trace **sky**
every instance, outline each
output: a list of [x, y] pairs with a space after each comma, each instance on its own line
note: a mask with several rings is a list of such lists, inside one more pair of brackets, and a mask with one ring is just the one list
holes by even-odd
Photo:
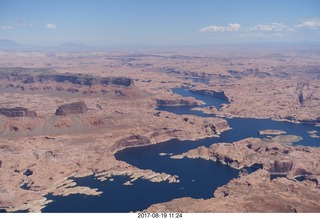
[[8, 39], [24, 44], [30, 44], [46, 46], [56, 45], [67, 42], [81, 43], [91, 46], [162, 46], [185, 45], [204, 45], [269, 42], [320, 42], [320, 0], [314, 0], [0, 0], [0, 39]]

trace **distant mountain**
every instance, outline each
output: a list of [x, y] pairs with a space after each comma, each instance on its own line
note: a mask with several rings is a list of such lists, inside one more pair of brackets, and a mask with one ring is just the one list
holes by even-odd
[[14, 41], [5, 39], [0, 39], [0, 51], [38, 51], [42, 49], [41, 47], [33, 45], [30, 45], [20, 44]]
[[61, 44], [58, 46], [50, 46], [52, 47], [46, 46], [48, 47], [42, 46], [43, 47], [32, 45], [28, 45], [20, 44], [14, 41], [5, 39], [0, 39], [0, 51], [53, 51], [70, 52], [85, 51], [92, 50], [92, 48], [82, 44], [69, 42]]
[[0, 50], [16, 50], [23, 47], [22, 45], [15, 42], [15, 41], [4, 39], [0, 39]]

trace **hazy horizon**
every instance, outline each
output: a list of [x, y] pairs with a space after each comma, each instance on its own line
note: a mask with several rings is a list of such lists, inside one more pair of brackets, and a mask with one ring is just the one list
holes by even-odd
[[133, 2], [128, 0], [110, 1], [93, 0], [93, 1], [76, 0], [64, 1], [11, 0], [0, 2], [0, 39], [8, 39], [23, 44], [30, 44], [40, 46], [55, 46], [68, 42], [83, 44], [94, 47], [113, 47], [136, 46], [146, 47], [169, 46], [185, 46], [258, 43], [320, 42], [320, 2], [316, 0], [285, 0], [280, 2], [275, 0], [267, 1], [253, 1], [249, 0], [241, 1], [211, 1], [207, 0], [195, 1], [172, 1], [166, 0], [158, 1], [138, 0]]
[[177, 50], [182, 49], [198, 49], [223, 48], [225, 49], [230, 48], [239, 49], [243, 48], [250, 49], [273, 49], [277, 48], [279, 49], [288, 48], [303, 47], [310, 48], [313, 50], [318, 50], [316, 46], [320, 46], [320, 41], [314, 41], [312, 42], [308, 41], [286, 42], [231, 42], [227, 43], [207, 44], [180, 45], [139, 45], [135, 44], [127, 45], [103, 45], [97, 46], [75, 42], [58, 42], [58, 44], [47, 45], [31, 44], [24, 44], [19, 42], [6, 39], [0, 39], [0, 50], [7, 51], [47, 51], [90, 51], [119, 50], [125, 49], [132, 50], [157, 49], [171, 50], [173, 49]]

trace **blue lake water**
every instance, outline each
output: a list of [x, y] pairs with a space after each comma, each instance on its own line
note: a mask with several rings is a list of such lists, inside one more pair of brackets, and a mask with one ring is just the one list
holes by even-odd
[[[220, 142], [232, 142], [249, 137], [259, 137], [258, 132], [259, 130], [270, 129], [276, 129], [286, 131], [288, 134], [301, 136], [303, 140], [294, 143], [294, 145], [320, 146], [320, 138], [311, 138], [307, 131], [317, 130], [320, 135], [320, 127], [315, 127], [314, 125], [306, 124], [299, 124], [283, 121], [274, 121], [270, 119], [237, 118], [223, 118], [227, 120], [229, 125], [233, 129], [226, 132], [222, 133], [220, 138], [216, 140]], [[215, 97], [209, 96], [211, 95], [198, 94], [182, 88], [177, 88], [172, 91], [183, 96], [192, 96], [199, 100], [203, 100], [206, 104], [199, 107], [214, 106], [217, 108], [222, 104], [227, 102], [225, 100]], [[206, 114], [200, 111], [195, 110], [191, 110], [194, 106], [188, 106], [172, 107], [169, 106], [165, 107], [158, 107], [158, 110], [163, 110], [174, 113], [179, 114], [188, 114], [195, 115], [203, 117], [212, 117], [215, 115]]]
[[193, 78], [192, 81], [198, 83], [209, 84], [209, 80], [205, 78]]
[[65, 197], [53, 196], [46, 196], [50, 199], [54, 200], [54, 203], [49, 204], [42, 212], [121, 212], [140, 211], [155, 203], [159, 203], [169, 201], [175, 198], [183, 197], [204, 198], [208, 198], [212, 197], [213, 191], [219, 186], [226, 184], [232, 178], [238, 176], [238, 171], [224, 165], [206, 161], [199, 159], [194, 160], [186, 159], [181, 160], [172, 160], [171, 165], [175, 165], [173, 172], [180, 173], [180, 183], [174, 183], [170, 184], [166, 182], [157, 183], [153, 183], [149, 181], [140, 179], [136, 180], [132, 186], [126, 186], [122, 185], [130, 178], [125, 176], [121, 176], [113, 177], [114, 181], [108, 181], [102, 182], [91, 176], [78, 179], [76, 181], [78, 185], [89, 186], [93, 188], [97, 188], [104, 193], [99, 196], [87, 196], [78, 194]]
[[[116, 158], [142, 169], [150, 169], [156, 172], [165, 172], [170, 174], [179, 176], [180, 183], [176, 183], [170, 184], [166, 182], [154, 183], [140, 179], [136, 180], [132, 186], [122, 186], [129, 178], [125, 176], [120, 176], [114, 177], [114, 181], [109, 181], [101, 182], [92, 176], [75, 179], [78, 185], [88, 186], [92, 188], [97, 188], [104, 193], [99, 196], [89, 196], [77, 194], [65, 197], [53, 196], [49, 195], [46, 197], [55, 201], [43, 209], [43, 212], [126, 212], [143, 210], [153, 204], [169, 201], [173, 199], [183, 197], [202, 198], [206, 199], [212, 197], [215, 189], [227, 183], [232, 179], [238, 176], [239, 171], [228, 166], [213, 162], [200, 159], [184, 159], [178, 160], [170, 159], [169, 156], [159, 156], [160, 153], [166, 153], [179, 154], [202, 145], [207, 147], [214, 143], [221, 142], [234, 142], [249, 137], [260, 137], [257, 131], [265, 129], [276, 129], [283, 130], [290, 134], [302, 136], [303, 140], [295, 144], [303, 144], [313, 146], [320, 146], [320, 140], [312, 138], [308, 135], [307, 131], [316, 130], [320, 133], [320, 128], [309, 125], [273, 121], [269, 119], [253, 119], [233, 118], [227, 120], [232, 129], [222, 133], [218, 139], [213, 137], [192, 141], [180, 141], [175, 139], [149, 146], [125, 149], [116, 153]], [[209, 95], [196, 94], [185, 89], [179, 88], [172, 91], [184, 96], [193, 96], [197, 99], [203, 100], [207, 104], [204, 106], [218, 106], [226, 101]], [[192, 111], [190, 107], [159, 107], [158, 110], [163, 110], [179, 114], [191, 114], [206, 117], [214, 116], [197, 111]], [[254, 171], [252, 168], [248, 171]]]

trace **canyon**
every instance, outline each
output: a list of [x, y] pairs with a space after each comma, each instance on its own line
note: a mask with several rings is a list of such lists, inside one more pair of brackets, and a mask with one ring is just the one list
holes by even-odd
[[[130, 148], [154, 144], [172, 139], [187, 140], [196, 140], [208, 137], [217, 137], [231, 128], [225, 118], [231, 117], [248, 118], [270, 118], [274, 120], [320, 126], [319, 52], [311, 49], [303, 53], [294, 48], [248, 49], [244, 55], [241, 48], [190, 49], [181, 47], [174, 52], [163, 50], [147, 50], [123, 52], [67, 52], [63, 53], [27, 52], [0, 52], [0, 175], [0, 208], [8, 212], [23, 211], [39, 212], [52, 201], [46, 198], [50, 194], [61, 196], [80, 194], [98, 196], [102, 192], [94, 188], [77, 185], [74, 179], [92, 175], [102, 181], [110, 180], [115, 176], [128, 176], [129, 180], [125, 184], [130, 185], [140, 178], [156, 183], [161, 182], [180, 183], [179, 175], [139, 168], [115, 158], [116, 152]], [[225, 164], [237, 170], [258, 165], [259, 169], [252, 173], [241, 172], [240, 176], [212, 192], [212, 198], [203, 200], [184, 197], [149, 207], [146, 211], [153, 212], [319, 212], [319, 148], [293, 145], [300, 137], [287, 135], [279, 130], [261, 130], [261, 138], [248, 138], [232, 143], [219, 143], [206, 147], [199, 147], [183, 153], [171, 155], [169, 159], [204, 159]], [[183, 87], [197, 94], [211, 95], [227, 102], [217, 106], [206, 106], [204, 102], [193, 97], [185, 97], [172, 92], [172, 88]], [[173, 113], [157, 109], [162, 106], [189, 107], [193, 110], [216, 115], [209, 117]], [[283, 177], [272, 178], [278, 175]]]

